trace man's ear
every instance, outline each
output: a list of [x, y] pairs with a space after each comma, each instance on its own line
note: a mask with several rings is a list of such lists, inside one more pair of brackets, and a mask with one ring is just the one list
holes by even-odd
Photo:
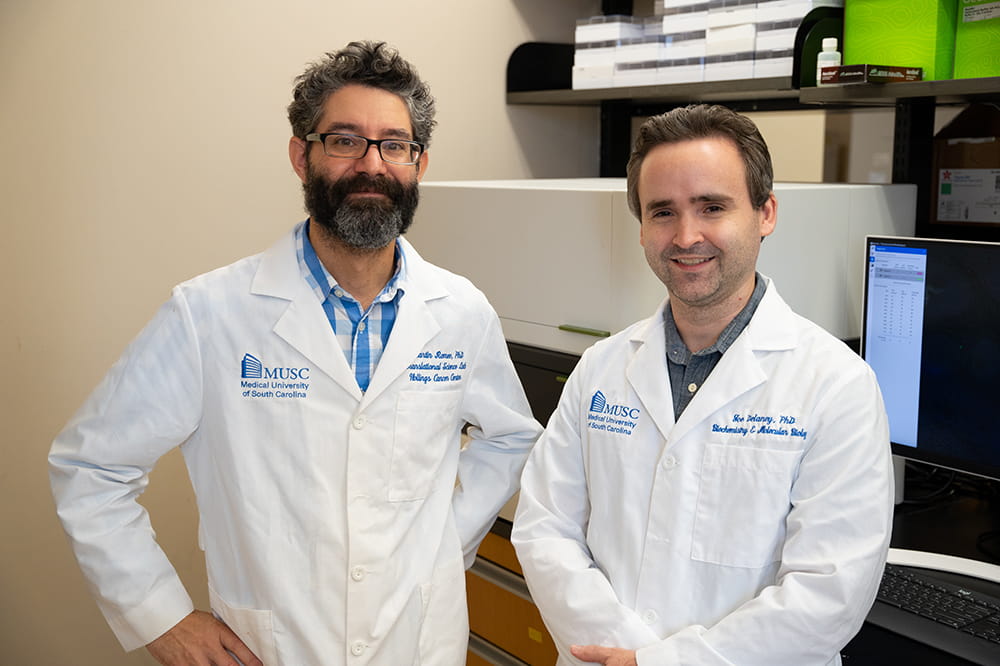
[[307, 179], [308, 167], [308, 156], [309, 142], [294, 136], [289, 139], [289, 158], [292, 166], [302, 182], [305, 183]]
[[417, 164], [417, 179], [419, 183], [427, 169], [429, 158], [427, 152], [425, 150], [421, 155]]
[[774, 230], [776, 226], [777, 204], [777, 199], [772, 191], [767, 200], [761, 207], [758, 212], [759, 216], [759, 225], [761, 239], [771, 234]]

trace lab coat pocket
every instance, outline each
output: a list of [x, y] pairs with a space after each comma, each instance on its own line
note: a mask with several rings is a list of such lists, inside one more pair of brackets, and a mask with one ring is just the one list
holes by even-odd
[[691, 555], [693, 559], [716, 564], [749, 568], [760, 568], [779, 560], [785, 535], [785, 520], [790, 508], [790, 491], [800, 452], [715, 444], [708, 444], [702, 462], [700, 488], [695, 515]]
[[279, 666], [274, 636], [271, 611], [233, 606], [224, 600], [209, 585], [210, 603], [213, 611], [247, 646], [266, 666]]
[[[458, 443], [456, 437], [458, 428], [457, 411], [462, 395], [461, 391], [421, 390], [400, 392], [397, 404], [389, 474], [388, 501], [407, 501], [423, 499], [429, 495], [435, 483], [441, 481], [440, 468], [449, 453], [458, 456]], [[456, 451], [450, 452], [449, 447], [453, 444]]]

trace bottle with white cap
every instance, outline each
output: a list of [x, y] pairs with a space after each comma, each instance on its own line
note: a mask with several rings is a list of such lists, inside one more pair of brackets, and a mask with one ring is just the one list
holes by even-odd
[[822, 83], [822, 68], [840, 66], [841, 62], [841, 55], [838, 49], [838, 39], [835, 37], [827, 37], [822, 40], [822, 51], [817, 54], [816, 69], [816, 85], [830, 85]]

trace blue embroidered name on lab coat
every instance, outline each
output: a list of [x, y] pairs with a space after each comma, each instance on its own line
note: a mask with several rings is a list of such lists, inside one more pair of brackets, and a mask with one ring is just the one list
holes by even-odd
[[417, 355], [417, 361], [408, 366], [410, 382], [423, 384], [461, 381], [464, 377], [464, 373], [467, 368], [464, 351], [459, 350], [451, 351], [436, 350], [438, 351], [424, 351]]
[[786, 415], [767, 415], [754, 412], [732, 414], [731, 423], [713, 423], [710, 430], [714, 433], [745, 436], [763, 435], [781, 437], [793, 437], [806, 439], [808, 431], [800, 425], [797, 417]]

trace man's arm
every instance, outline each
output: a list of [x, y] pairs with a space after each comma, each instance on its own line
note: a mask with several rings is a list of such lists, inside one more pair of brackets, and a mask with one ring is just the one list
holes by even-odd
[[586, 371], [588, 359], [585, 355], [565, 385], [557, 408], [525, 467], [516, 519], [511, 537], [533, 598], [563, 658], [582, 664], [570, 655], [570, 645], [583, 644], [633, 648], [650, 644], [659, 638], [632, 609], [621, 604], [610, 582], [594, 561], [585, 540], [590, 514], [590, 502], [581, 433], [581, 377]]
[[177, 574], [158, 545], [146, 510], [136, 500], [148, 484], [148, 476], [158, 458], [187, 438], [199, 422], [201, 405], [201, 373], [193, 327], [183, 298], [177, 291], [133, 342], [55, 440], [49, 453], [50, 479], [58, 513], [83, 572], [108, 623], [126, 650], [136, 649], [162, 635], [193, 611], [193, 605]]
[[470, 439], [459, 457], [459, 482], [453, 501], [453, 507], [463, 547], [466, 567], [471, 566], [477, 549], [499, 511], [518, 489], [520, 475], [531, 448], [541, 433], [541, 426], [532, 416], [530, 407], [510, 358], [497, 317], [491, 310], [483, 341], [468, 379], [469, 383], [462, 407], [462, 417], [471, 424], [468, 432]]

